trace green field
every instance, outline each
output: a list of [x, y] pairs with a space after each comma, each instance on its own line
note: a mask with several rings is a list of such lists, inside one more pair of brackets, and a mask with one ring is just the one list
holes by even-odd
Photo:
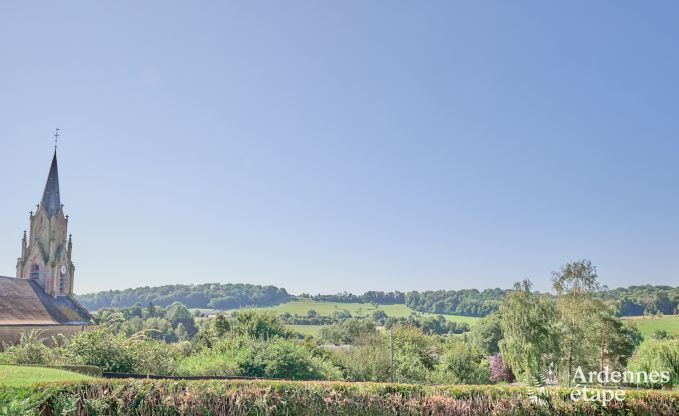
[[301, 334], [305, 336], [312, 336], [316, 337], [318, 336], [323, 325], [287, 325], [285, 326], [297, 333]]
[[[346, 310], [356, 317], [368, 316], [376, 309], [373, 305], [368, 303], [347, 303], [316, 301], [307, 299], [300, 299], [278, 305], [273, 307], [263, 308], [275, 311], [279, 313], [285, 313], [305, 315], [310, 310], [314, 310], [320, 315], [330, 316], [333, 312]], [[394, 305], [379, 305], [377, 309], [382, 310], [390, 317], [406, 317], [416, 313], [421, 316], [437, 316], [436, 314], [422, 313], [414, 311], [403, 304], [396, 304]], [[466, 322], [472, 325], [482, 318], [475, 317], [451, 315], [440, 315], [449, 321], [454, 322]]]
[[[256, 309], [263, 309], [272, 310], [280, 314], [286, 312], [291, 314], [306, 315], [309, 310], [315, 310], [319, 315], [330, 316], [335, 312], [345, 310], [349, 312], [355, 317], [365, 317], [370, 315], [376, 309], [371, 303], [348, 303], [317, 301], [306, 299], [298, 299], [272, 307], [262, 308]], [[414, 313], [421, 317], [434, 316], [439, 316], [435, 314], [415, 312], [403, 304], [395, 304], [393, 305], [379, 305], [377, 309], [382, 310], [390, 317], [407, 317]], [[303, 335], [318, 336], [322, 325], [287, 325], [290, 329]], [[482, 318], [452, 315], [439, 315], [451, 322], [465, 322], [472, 326]]]
[[92, 379], [92, 377], [73, 372], [52, 368], [24, 366], [20, 366], [0, 365], [0, 386], [21, 387], [33, 385], [38, 383], [56, 381], [75, 381]]
[[623, 320], [627, 323], [637, 326], [645, 340], [649, 339], [653, 332], [663, 330], [667, 332], [671, 336], [679, 336], [679, 315], [667, 315], [659, 318], [639, 316], [631, 317], [624, 317]]

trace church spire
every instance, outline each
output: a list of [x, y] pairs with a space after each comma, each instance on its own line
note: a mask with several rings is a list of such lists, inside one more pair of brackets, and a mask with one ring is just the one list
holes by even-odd
[[50, 217], [55, 215], [61, 207], [59, 186], [58, 169], [56, 148], [54, 154], [54, 155], [42, 199], [42, 206]]

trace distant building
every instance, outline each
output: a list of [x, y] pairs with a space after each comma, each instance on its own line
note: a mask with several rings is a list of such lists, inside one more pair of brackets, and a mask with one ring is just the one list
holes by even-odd
[[69, 335], [90, 324], [93, 316], [73, 298], [73, 282], [75, 269], [72, 259], [72, 238], [67, 233], [69, 217], [64, 215], [60, 197], [57, 156], [56, 148], [42, 199], [35, 213], [30, 212], [30, 232], [24, 231], [21, 253], [16, 266], [16, 278], [0, 276], [0, 341], [13, 342], [17, 340], [22, 332], [33, 329], [41, 330], [46, 337], [60, 333]]

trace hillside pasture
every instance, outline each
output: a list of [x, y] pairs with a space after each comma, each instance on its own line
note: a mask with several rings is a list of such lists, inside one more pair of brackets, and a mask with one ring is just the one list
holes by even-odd
[[661, 317], [645, 316], [640, 316], [624, 317], [622, 318], [627, 324], [634, 325], [638, 328], [645, 340], [648, 340], [655, 331], [666, 331], [669, 336], [679, 336], [679, 315], [666, 315]]
[[[384, 311], [389, 317], [407, 317], [413, 314], [424, 317], [431, 316], [439, 316], [435, 314], [416, 312], [403, 304], [385, 305], [379, 305], [376, 307], [369, 303], [346, 303], [318, 301], [307, 299], [299, 299], [289, 302], [283, 303], [273, 307], [259, 308], [258, 309], [274, 310], [278, 313], [288, 313], [293, 314], [306, 315], [309, 310], [314, 310], [320, 315], [331, 316], [333, 312], [345, 310], [349, 312], [355, 317], [363, 317], [368, 316], [378, 309]], [[439, 315], [451, 322], [465, 322], [472, 325], [483, 318], [466, 316], [450, 315]]]

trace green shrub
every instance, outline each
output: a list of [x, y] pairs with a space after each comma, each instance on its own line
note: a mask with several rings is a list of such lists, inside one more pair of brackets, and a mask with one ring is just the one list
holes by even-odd
[[473, 347], [471, 345], [460, 340], [453, 340], [446, 343], [445, 348], [441, 356], [441, 361], [437, 368], [435, 378], [442, 383], [449, 384], [490, 384], [490, 368], [487, 359]]
[[235, 322], [230, 329], [238, 335], [260, 340], [267, 340], [273, 338], [290, 338], [294, 335], [284, 324], [279, 318], [276, 313], [272, 311], [248, 309], [244, 309], [237, 312]]
[[188, 376], [235, 376], [240, 375], [240, 369], [238, 365], [238, 360], [231, 354], [221, 351], [206, 349], [202, 351], [184, 358], [179, 362], [176, 370], [178, 374]]
[[179, 354], [177, 349], [171, 344], [142, 337], [126, 341], [126, 345], [134, 360], [133, 371], [137, 373], [147, 374], [168, 375], [173, 375], [176, 371], [176, 361]]
[[104, 371], [115, 372], [131, 372], [135, 371], [136, 363], [132, 350], [126, 345], [126, 338], [122, 335], [115, 335], [109, 332], [105, 325], [93, 330], [87, 330], [79, 332], [72, 337], [64, 348], [65, 354], [70, 357], [73, 362], [79, 364], [96, 366], [100, 368]]
[[98, 381], [66, 383], [37, 387], [30, 390], [0, 388], [0, 411], [11, 405], [18, 412], [4, 414], [77, 415], [224, 415], [235, 416], [258, 415], [362, 415], [436, 416], [453, 415], [479, 416], [496, 415], [534, 416], [541, 415], [634, 415], [673, 416], [679, 413], [679, 392], [629, 391], [625, 402], [609, 402], [606, 408], [597, 403], [571, 402], [567, 389], [548, 390], [548, 400], [544, 406], [533, 404], [524, 388], [492, 386], [445, 386], [431, 387], [416, 385], [328, 382], [254, 381], [198, 381], [140, 380]]
[[391, 331], [393, 340], [394, 352], [394, 363], [395, 381], [411, 383], [425, 383], [430, 382], [432, 373], [437, 363], [436, 359], [433, 353], [434, 346], [432, 337], [425, 335], [421, 329], [410, 325], [406, 325], [398, 324]]
[[259, 377], [295, 379], [301, 380], [341, 379], [341, 373], [328, 362], [314, 356], [301, 345], [293, 341], [281, 341], [271, 342], [254, 344], [239, 364], [243, 375]]
[[320, 333], [320, 338], [324, 343], [337, 345], [354, 343], [357, 338], [377, 333], [376, 325], [373, 322], [360, 319], [352, 318], [353, 319], [348, 319], [338, 324], [326, 325], [321, 328]]
[[3, 344], [4, 352], [0, 362], [7, 364], [53, 364], [63, 362], [63, 358], [54, 350], [45, 345], [40, 331], [33, 330], [21, 333], [19, 342], [15, 345], [11, 345]]
[[329, 361], [314, 355], [298, 341], [281, 339], [271, 339], [267, 341], [262, 341], [245, 337], [232, 338], [219, 340], [212, 348], [205, 348], [197, 353], [184, 358], [179, 362], [178, 373], [184, 375], [248, 376], [253, 377], [299, 379], [341, 379], [341, 373]]
[[[665, 386], [670, 387], [674, 385], [679, 385], [679, 340], [668, 339], [664, 340], [652, 340], [641, 345], [635, 352], [628, 364], [628, 370], [635, 372], [643, 371], [647, 373], [654, 371], [658, 372], [669, 371], [671, 380]], [[656, 385], [652, 387], [661, 387], [661, 385]]]
[[350, 381], [388, 381], [391, 375], [390, 348], [387, 337], [379, 333], [365, 335], [357, 338], [352, 346], [335, 350], [333, 354], [335, 363], [344, 370], [345, 378]]

